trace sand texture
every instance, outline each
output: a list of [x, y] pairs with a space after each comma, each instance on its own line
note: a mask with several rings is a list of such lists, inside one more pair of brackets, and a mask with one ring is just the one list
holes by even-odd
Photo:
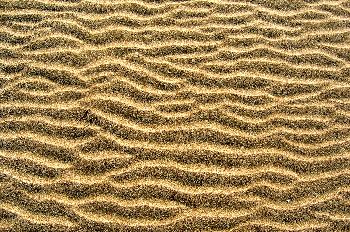
[[256, 231], [350, 232], [350, 1], [342, 0], [101, 0], [0, 0], [0, 232], [91, 232], [115, 232]]

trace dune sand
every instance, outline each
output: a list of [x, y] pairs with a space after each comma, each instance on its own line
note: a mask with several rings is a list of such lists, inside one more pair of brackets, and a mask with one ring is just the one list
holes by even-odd
[[160, 0], [156, 1], [146, 0], [0, 0], [0, 7], [0, 63], [0, 231], [279, 231], [350, 231], [350, 2], [342, 0]]

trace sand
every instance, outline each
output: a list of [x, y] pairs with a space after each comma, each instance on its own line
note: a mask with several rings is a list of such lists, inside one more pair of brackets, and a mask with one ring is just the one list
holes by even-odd
[[341, 0], [172, 0], [131, 0], [123, 1], [99, 0], [0, 0], [0, 231], [167, 231], [171, 232], [194, 231], [350, 231], [350, 2]]

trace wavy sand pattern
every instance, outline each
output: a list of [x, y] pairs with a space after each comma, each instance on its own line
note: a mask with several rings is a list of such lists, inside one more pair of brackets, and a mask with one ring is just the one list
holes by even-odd
[[350, 231], [350, 2], [345, 0], [152, 0], [113, 1], [109, 0], [0, 0], [0, 7], [0, 216], [0, 231], [273, 231]]

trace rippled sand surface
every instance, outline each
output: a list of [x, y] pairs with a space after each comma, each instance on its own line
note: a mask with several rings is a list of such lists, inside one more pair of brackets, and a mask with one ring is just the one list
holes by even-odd
[[131, 0], [123, 1], [101, 0], [0, 0], [0, 231], [128, 231], [311, 231], [350, 231], [350, 2], [342, 0], [157, 0]]

